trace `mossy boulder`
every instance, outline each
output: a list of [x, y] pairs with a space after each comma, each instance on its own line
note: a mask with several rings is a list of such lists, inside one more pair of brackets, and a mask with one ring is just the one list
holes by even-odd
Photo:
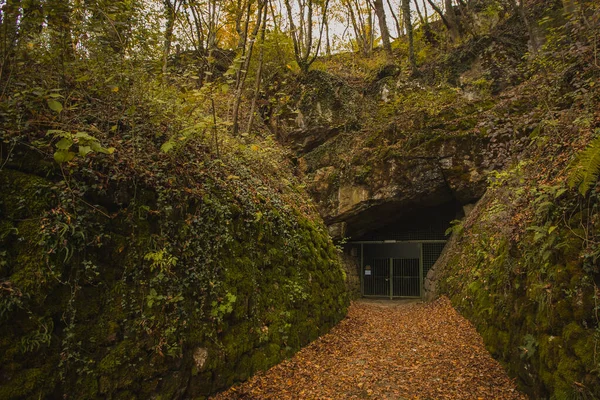
[[79, 170], [77, 163], [67, 167], [65, 175], [36, 175], [37, 170], [19, 171], [16, 165], [0, 170], [0, 255], [0, 397], [4, 399], [72, 397], [89, 399], [102, 398], [201, 398], [277, 363], [328, 330], [344, 316], [348, 302], [341, 262], [324, 226], [314, 213], [303, 211], [297, 194], [294, 201], [281, 192], [297, 193], [296, 189], [266, 187], [252, 172], [237, 166], [238, 177], [224, 171], [220, 161], [213, 164], [211, 175], [200, 169], [191, 171], [198, 178], [191, 187], [182, 176], [159, 172], [159, 176], [136, 176], [136, 190], [130, 194], [129, 177], [121, 177], [100, 190], [95, 178], [98, 170]]

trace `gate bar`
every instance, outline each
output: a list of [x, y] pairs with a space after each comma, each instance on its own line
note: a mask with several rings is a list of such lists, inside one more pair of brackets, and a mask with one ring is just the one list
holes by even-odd
[[390, 258], [389, 261], [389, 277], [390, 283], [389, 287], [390, 295], [390, 300], [394, 299], [393, 298], [393, 266], [394, 268], [393, 258]]
[[363, 262], [364, 256], [364, 245], [362, 242], [360, 245], [361, 256], [360, 257], [360, 262], [361, 274], [360, 278], [361, 292], [361, 296], [364, 296], [364, 260]]
[[419, 263], [419, 297], [423, 298], [423, 287], [424, 283], [423, 270], [424, 266], [423, 264], [424, 254], [423, 247], [423, 243], [420, 243], [419, 247], [420, 252]]

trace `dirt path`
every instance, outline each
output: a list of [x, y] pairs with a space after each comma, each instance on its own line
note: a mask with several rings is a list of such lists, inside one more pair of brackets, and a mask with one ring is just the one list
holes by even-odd
[[491, 358], [474, 327], [454, 310], [447, 299], [440, 299], [432, 304], [373, 302], [360, 301], [352, 304], [347, 318], [330, 332], [299, 352], [295, 356], [246, 382], [218, 395], [214, 399], [420, 399], [525, 399], [497, 362]]

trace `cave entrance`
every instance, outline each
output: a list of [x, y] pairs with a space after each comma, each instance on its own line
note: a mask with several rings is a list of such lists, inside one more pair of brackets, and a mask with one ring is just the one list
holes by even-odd
[[413, 298], [420, 298], [423, 294], [423, 284], [429, 270], [438, 259], [445, 245], [446, 240], [408, 241], [398, 241], [390, 240], [381, 242], [366, 241], [353, 243], [359, 246], [360, 262], [361, 294], [365, 297]]
[[361, 296], [366, 297], [411, 298], [421, 298], [423, 294], [423, 285], [428, 272], [440, 256], [446, 244], [446, 232], [452, 220], [460, 216], [460, 208], [454, 203], [449, 203], [440, 206], [424, 209], [414, 213], [411, 217], [405, 217], [390, 223], [381, 228], [366, 233], [356, 240], [350, 242], [351, 251], [359, 270]]

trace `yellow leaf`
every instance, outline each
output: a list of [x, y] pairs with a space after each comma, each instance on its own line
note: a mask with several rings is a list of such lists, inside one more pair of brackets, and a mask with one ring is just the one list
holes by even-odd
[[251, 147], [250, 147], [252, 151], [258, 151], [259, 149], [260, 148], [256, 145], [251, 145]]

